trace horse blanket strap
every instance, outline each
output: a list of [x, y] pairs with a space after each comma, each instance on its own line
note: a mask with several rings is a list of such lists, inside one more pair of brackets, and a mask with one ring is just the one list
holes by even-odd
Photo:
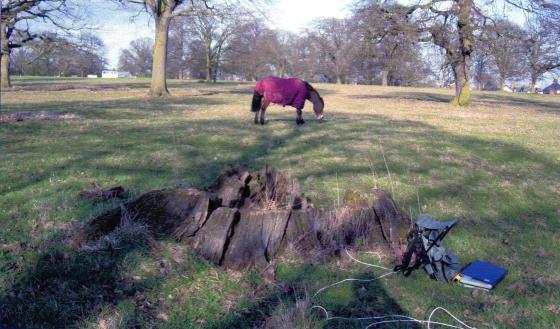
[[308, 96], [308, 90], [305, 84], [301, 79], [293, 78], [285, 79], [271, 76], [259, 81], [256, 85], [255, 89], [262, 97], [266, 92], [266, 98], [273, 103], [285, 106], [288, 105], [293, 107], [299, 110], [303, 109], [305, 101]]

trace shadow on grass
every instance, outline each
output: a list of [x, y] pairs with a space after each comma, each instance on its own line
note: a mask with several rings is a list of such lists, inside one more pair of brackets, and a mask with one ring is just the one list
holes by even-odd
[[536, 107], [538, 111], [542, 111], [548, 114], [560, 114], [560, 102], [548, 101], [544, 101], [544, 98], [551, 97], [551, 100], [557, 100], [553, 96], [528, 94], [526, 95], [518, 95], [507, 93], [490, 93], [486, 92], [486, 93], [474, 96], [476, 100], [485, 103], [491, 104], [494, 106], [512, 106], [523, 107], [529, 109]]
[[440, 94], [424, 92], [387, 92], [380, 95], [356, 95], [350, 96], [351, 98], [362, 99], [398, 99], [423, 101], [427, 101], [443, 103], [449, 103], [453, 96], [449, 96]]
[[[560, 114], [560, 102], [548, 101], [542, 101], [547, 96], [539, 95], [519, 95], [508, 93], [497, 93], [486, 92], [482, 93], [474, 93], [473, 98], [474, 102], [485, 104], [496, 107], [497, 110], [502, 106], [507, 106], [524, 107], [528, 109], [534, 108], [538, 111], [544, 111], [547, 113]], [[409, 92], [400, 91], [398, 92], [388, 92], [378, 95], [353, 95], [348, 97], [359, 99], [378, 99], [405, 100], [426, 101], [440, 103], [450, 103], [454, 96], [428, 92], [417, 92], [413, 91]]]
[[[329, 312], [329, 316], [353, 318], [383, 316], [391, 314], [408, 315], [391, 296], [390, 297], [373, 273], [360, 273], [352, 277], [365, 281], [343, 283], [337, 286], [325, 290], [319, 294], [314, 295], [320, 288], [346, 278], [332, 268], [308, 264], [294, 265], [281, 264], [277, 269], [277, 283], [281, 288], [266, 291], [264, 295], [257, 298], [249, 307], [239, 308], [229, 312], [224, 318], [208, 328], [215, 329], [240, 328], [251, 328], [256, 324], [262, 327], [273, 328], [344, 328], [363, 328], [374, 320], [344, 320], [340, 319], [326, 320], [326, 315], [323, 310], [311, 307], [316, 306], [323, 307]], [[406, 326], [401, 325], [385, 327], [389, 328], [420, 328], [414, 324]], [[347, 273], [342, 275], [351, 275]]]
[[175, 112], [187, 113], [196, 111], [197, 106], [201, 106], [224, 105], [224, 101], [214, 99], [206, 97], [190, 96], [192, 97], [172, 97], [156, 99], [148, 99], [143, 102], [139, 102], [138, 99], [129, 99], [109, 101], [87, 101], [83, 102], [69, 101], [54, 101], [41, 103], [40, 107], [35, 104], [11, 104], [3, 105], [3, 112], [13, 112], [17, 113], [24, 112], [42, 111], [63, 114], [75, 114], [79, 115], [81, 120], [88, 119], [111, 120], [117, 120], [138, 119], [143, 115], [145, 119], [149, 119], [155, 115], [160, 114], [171, 114]]
[[77, 251], [55, 245], [59, 242], [55, 240], [51, 244], [51, 248], [36, 256], [36, 260], [25, 269], [18, 269], [13, 283], [2, 288], [0, 296], [0, 324], [25, 328], [35, 327], [61, 328], [82, 324], [89, 316], [99, 314], [105, 305], [111, 304], [115, 305], [124, 298], [133, 298], [135, 294], [157, 286], [159, 282], [151, 282], [140, 280], [134, 281], [130, 278], [125, 278], [121, 272], [124, 260], [129, 253], [145, 251], [145, 246], [122, 245], [117, 249], [113, 250], [89, 251]]
[[[454, 134], [424, 123], [407, 120], [393, 120], [377, 115], [351, 115], [333, 112], [327, 122], [319, 124], [310, 119], [304, 127], [293, 125], [283, 126], [283, 117], [269, 114], [270, 124], [263, 127], [254, 125], [249, 112], [245, 121], [230, 119], [204, 119], [192, 120], [188, 117], [132, 127], [126, 126], [102, 127], [83, 125], [79, 122], [61, 123], [10, 125], [18, 136], [33, 136], [38, 142], [30, 144], [19, 143], [16, 149], [6, 149], [11, 155], [32, 154], [52, 143], [52, 133], [60, 140], [73, 140], [53, 148], [44, 157], [57, 160], [42, 162], [35, 176], [11, 177], [15, 182], [9, 191], [1, 191], [8, 201], [8, 195], [46, 182], [53, 174], [72, 176], [76, 171], [91, 170], [104, 177], [129, 177], [132, 182], [144, 181], [140, 186], [167, 183], [175, 177], [199, 187], [207, 186], [225, 165], [242, 164], [257, 170], [266, 164], [282, 169], [297, 167], [300, 171], [296, 175], [302, 181], [310, 177], [328, 179], [334, 176], [350, 177], [385, 171], [386, 163], [380, 155], [369, 159], [364, 144], [376, 147], [382, 144], [393, 176], [406, 176], [411, 172], [433, 178], [437, 169], [452, 177], [453, 188], [445, 178], [431, 186], [419, 188], [424, 202], [460, 200], [466, 208], [477, 212], [483, 207], [496, 207], [496, 213], [489, 223], [484, 223], [487, 233], [481, 238], [494, 239], [500, 236], [499, 222], [508, 217], [508, 224], [520, 227], [527, 225], [520, 216], [527, 214], [540, 214], [552, 222], [556, 207], [548, 198], [537, 198], [527, 205], [518, 205], [508, 192], [487, 186], [480, 188], [489, 178], [511, 179], [514, 185], [527, 178], [537, 181], [545, 175], [552, 181], [560, 181], [560, 172], [556, 162], [550, 157], [513, 143]], [[9, 278], [0, 291], [1, 324], [31, 327], [68, 327], [81, 325], [86, 320], [95, 319], [106, 306], [130, 301], [137, 315], [131, 324], [158, 322], [154, 314], [158, 306], [148, 306], [139, 296], [147, 291], [158, 290], [167, 276], [130, 282], [122, 266], [130, 255], [147, 252], [144, 247], [133, 245], [114, 250], [79, 251], [56, 247], [46, 250], [27, 266], [14, 264], [2, 268]], [[360, 316], [402, 314], [399, 303], [391, 298], [377, 282], [364, 285], [350, 285], [350, 289], [327, 298], [327, 303], [337, 315]], [[298, 299], [298, 292], [284, 293], [273, 290], [266, 293], [260, 303], [230, 312], [206, 327], [219, 328], [251, 327], [275, 315], [280, 301]], [[160, 108], [138, 107], [138, 101], [87, 102], [74, 105], [97, 119], [133, 119], [177, 109], [168, 106], [181, 105], [185, 99], [162, 100]], [[325, 274], [322, 268], [307, 267], [291, 269], [278, 279], [301, 290], [333, 278]], [[16, 212], [1, 223], [0, 228], [5, 232], [22, 214]], [[479, 225], [464, 230], [468, 238], [481, 239]], [[327, 328], [348, 328], [348, 323], [339, 321], [325, 324]], [[85, 207], [77, 218], [90, 218], [92, 208]], [[202, 105], [212, 105], [220, 102], [199, 97]], [[415, 198], [397, 200], [404, 205], [416, 204]], [[160, 153], [172, 153], [173, 158], [151, 158]], [[133, 112], [119, 113], [114, 109], [132, 107]], [[253, 136], [250, 145], [242, 141], [248, 136]], [[113, 160], [116, 155], [124, 157], [121, 163]], [[61, 105], [56, 102], [44, 105], [53, 108]], [[75, 186], [69, 191], [75, 196], [79, 190]], [[44, 244], [56, 245], [59, 240], [54, 239]], [[490, 202], [506, 202], [499, 208]], [[23, 225], [19, 236], [26, 236]], [[18, 110], [18, 106], [10, 106], [10, 110]]]
[[[13, 81], [13, 87], [9, 89], [3, 90], [3, 92], [34, 91], [56, 91], [79, 90], [102, 91], [136, 89], [144, 89], [148, 92], [150, 85], [150, 80], [142, 78], [140, 79], [92, 79], [60, 78], [43, 78], [39, 79], [17, 79]], [[168, 79], [168, 88], [173, 95], [173, 89], [192, 88], [217, 88], [226, 86], [228, 87], [240, 85], [245, 85], [248, 83], [233, 81], [220, 81], [216, 83], [208, 83], [195, 80], [182, 80]]]

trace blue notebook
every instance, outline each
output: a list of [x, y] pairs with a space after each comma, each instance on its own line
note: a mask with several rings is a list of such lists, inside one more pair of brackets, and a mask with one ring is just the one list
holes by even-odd
[[471, 278], [485, 283], [493, 287], [497, 285], [508, 273], [507, 269], [502, 268], [498, 266], [484, 261], [478, 260], [472, 263], [461, 271], [463, 275]]

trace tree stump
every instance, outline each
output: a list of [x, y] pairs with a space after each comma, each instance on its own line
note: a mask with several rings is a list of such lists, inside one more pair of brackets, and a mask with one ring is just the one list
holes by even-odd
[[353, 246], [357, 243], [369, 247], [387, 247], [393, 250], [398, 262], [411, 222], [407, 214], [401, 210], [388, 193], [378, 189], [373, 191], [373, 206], [368, 205], [367, 197], [355, 191], [346, 192], [345, 206], [338, 209], [315, 209], [301, 192], [299, 183], [287, 173], [269, 169], [253, 172], [241, 166], [224, 170], [206, 191], [188, 187], [182, 187], [147, 192], [136, 199], [125, 203], [91, 220], [82, 231], [82, 239], [91, 240], [109, 233], [126, 221], [141, 221], [157, 236], [170, 236], [189, 244], [196, 254], [216, 264], [235, 269], [264, 268], [287, 247], [304, 255], [308, 253], [327, 252]]

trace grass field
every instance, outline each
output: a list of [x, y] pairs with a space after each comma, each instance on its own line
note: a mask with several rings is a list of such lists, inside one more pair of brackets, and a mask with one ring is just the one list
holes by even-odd
[[[46, 111], [80, 116], [78, 121], [29, 121], [0, 123], [0, 323], [21, 327], [75, 327], [248, 328], [264, 326], [272, 328], [362, 328], [373, 321], [324, 320], [323, 313], [309, 308], [314, 301], [335, 315], [360, 317], [402, 314], [424, 319], [434, 307], [443, 306], [472, 326], [480, 328], [560, 328], [560, 134], [560, 97], [475, 92], [473, 105], [464, 109], [450, 106], [450, 90], [361, 86], [316, 85], [326, 101], [325, 122], [315, 122], [309, 103], [304, 111], [305, 126], [296, 126], [293, 108], [269, 107], [266, 126], [254, 126], [249, 108], [252, 84], [222, 83], [211, 85], [182, 81], [170, 81], [171, 97], [160, 99], [147, 98], [148, 80], [18, 79], [13, 91], [1, 92], [1, 114]], [[439, 219], [459, 218], [463, 221], [444, 240], [465, 264], [480, 257], [509, 268], [509, 276], [492, 292], [482, 292], [432, 281], [420, 270], [407, 279], [397, 275], [367, 283], [342, 284], [312, 299], [315, 290], [345, 278], [374, 278], [384, 272], [358, 264], [343, 256], [318, 264], [309, 264], [298, 258], [284, 258], [276, 264], [276, 283], [266, 283], [258, 273], [233, 273], [210, 265], [194, 257], [179, 242], [162, 240], [158, 249], [147, 248], [132, 231], [122, 236], [116, 245], [90, 250], [73, 250], [63, 236], [76, 223], [83, 222], [117, 204], [111, 201], [94, 203], [78, 198], [78, 193], [96, 183], [103, 187], [125, 186], [129, 199], [146, 191], [187, 182], [197, 187], [206, 187], [225, 165], [242, 164], [258, 170], [266, 165], [289, 171], [300, 180], [304, 192], [318, 205], [337, 206], [344, 191], [349, 188], [368, 193], [376, 186], [387, 190], [414, 217], [423, 212]], [[360, 260], [380, 263], [373, 254], [358, 253]], [[418, 325], [403, 323], [383, 327], [410, 328]], [[450, 318], [440, 313], [434, 320], [451, 323]], [[381, 263], [389, 266], [387, 258], [381, 257]]]

